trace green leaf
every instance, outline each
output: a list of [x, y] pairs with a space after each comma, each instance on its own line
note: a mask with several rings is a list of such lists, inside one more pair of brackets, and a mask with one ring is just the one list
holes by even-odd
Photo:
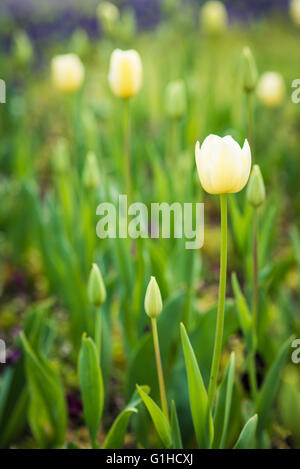
[[171, 422], [172, 442], [173, 440], [172, 448], [175, 449], [182, 449], [183, 447], [181, 435], [180, 428], [177, 415], [176, 406], [174, 400], [172, 400], [171, 405]]
[[67, 414], [63, 388], [58, 373], [51, 363], [42, 356], [34, 352], [23, 333], [21, 332], [20, 337], [26, 358], [26, 373], [29, 389], [30, 400], [29, 421], [32, 432], [42, 448], [60, 446], [64, 443], [67, 423]]
[[214, 430], [215, 428], [213, 448], [219, 448], [223, 449], [226, 443], [229, 419], [231, 408], [233, 390], [234, 382], [235, 360], [235, 355], [236, 354], [232, 353], [228, 364], [226, 370], [224, 378], [219, 389], [214, 417]]
[[232, 275], [232, 284], [237, 310], [239, 322], [245, 338], [248, 351], [252, 350], [253, 346], [252, 321], [252, 317], [245, 298], [241, 290], [237, 277], [234, 272]]
[[286, 362], [287, 357], [290, 350], [291, 338], [289, 338], [284, 344], [279, 352], [279, 353], [268, 372], [263, 385], [260, 391], [258, 396], [257, 401], [256, 411], [258, 415], [258, 423], [257, 428], [258, 436], [260, 436], [265, 428], [267, 424], [271, 410], [277, 391], [279, 384], [281, 371], [284, 366]]
[[255, 449], [255, 437], [257, 425], [257, 422], [258, 418], [256, 413], [255, 415], [250, 418], [246, 423], [242, 430], [234, 449]]
[[97, 444], [96, 442], [103, 408], [104, 393], [102, 377], [100, 368], [97, 350], [95, 345], [91, 338], [83, 336], [79, 354], [78, 365], [78, 372], [81, 392], [83, 403], [85, 421], [88, 427], [91, 441], [94, 448]]
[[[138, 412], [136, 408], [139, 404], [141, 402], [141, 398], [138, 393], [136, 389], [129, 403], [126, 407], [118, 416], [110, 429], [103, 446], [104, 449], [122, 449], [127, 428], [131, 415]], [[150, 390], [148, 386], [141, 386], [141, 388], [146, 394]]]
[[138, 391], [151, 417], [157, 432], [162, 442], [166, 448], [171, 448], [172, 444], [171, 429], [168, 421], [166, 417], [156, 403], [144, 392], [142, 388], [137, 385]]
[[188, 381], [190, 404], [194, 427], [198, 444], [200, 448], [209, 448], [213, 439], [213, 424], [211, 414], [208, 405], [208, 399], [207, 394], [194, 352], [183, 324], [181, 322], [181, 337], [185, 360]]

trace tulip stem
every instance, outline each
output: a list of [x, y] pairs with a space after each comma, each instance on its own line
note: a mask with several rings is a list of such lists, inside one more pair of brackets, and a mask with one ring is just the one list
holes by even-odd
[[249, 361], [250, 359], [249, 365], [250, 385], [253, 399], [255, 399], [257, 394], [257, 383], [256, 374], [255, 357], [256, 347], [257, 325], [258, 303], [258, 242], [257, 238], [258, 226], [258, 215], [256, 207], [253, 214], [253, 279], [252, 302], [252, 309], [253, 331], [253, 349], [250, 354]]
[[223, 332], [226, 289], [227, 256], [227, 194], [220, 194], [221, 218], [221, 241], [220, 264], [219, 290], [218, 307], [215, 340], [212, 364], [209, 384], [208, 399], [209, 408], [212, 409], [216, 390], [222, 347]]
[[248, 120], [248, 132], [247, 130], [249, 144], [250, 146], [253, 160], [253, 164], [255, 161], [254, 140], [254, 99], [253, 92], [251, 91], [247, 93], [247, 100]]
[[132, 189], [131, 174], [131, 159], [130, 146], [131, 132], [130, 109], [130, 98], [125, 98], [127, 99], [123, 99], [124, 117], [124, 163], [125, 167], [124, 170], [125, 176], [126, 192], [128, 199], [128, 204], [132, 203], [131, 202]]
[[99, 311], [97, 308], [95, 314], [95, 343], [97, 351], [98, 351], [99, 363], [101, 363], [101, 355], [102, 337], [101, 322], [101, 310], [99, 307]]
[[159, 385], [162, 409], [168, 421], [169, 421], [169, 417], [167, 401], [166, 394], [165, 385], [161, 360], [160, 350], [159, 343], [158, 335], [156, 318], [152, 318], [151, 320], [152, 326], [153, 338], [156, 361]]
[[253, 284], [252, 301], [252, 305], [253, 325], [254, 333], [256, 334], [257, 325], [258, 303], [258, 241], [257, 237], [258, 227], [258, 216], [257, 209], [254, 209], [253, 218]]

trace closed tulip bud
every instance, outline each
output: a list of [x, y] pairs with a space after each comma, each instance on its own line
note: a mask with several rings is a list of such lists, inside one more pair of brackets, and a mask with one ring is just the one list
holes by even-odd
[[119, 49], [115, 49], [111, 55], [109, 75], [108, 78], [113, 93], [117, 96], [123, 98], [128, 98], [137, 94], [141, 87], [142, 81], [142, 65], [140, 57], [137, 51], [131, 50], [123, 51]]
[[98, 266], [94, 263], [90, 272], [88, 283], [88, 296], [90, 303], [97, 307], [99, 307], [105, 302], [106, 298], [106, 290], [102, 276]]
[[300, 0], [291, 0], [290, 5], [290, 15], [292, 19], [297, 26], [300, 26]]
[[265, 72], [261, 77], [258, 84], [257, 89], [257, 93], [259, 98], [264, 105], [270, 108], [275, 108], [280, 106], [283, 102], [285, 97], [286, 91], [284, 80], [280, 74], [276, 72]]
[[119, 20], [120, 15], [118, 7], [112, 3], [107, 1], [102, 1], [99, 5], [97, 9], [97, 14], [104, 31], [109, 34], [110, 34], [114, 31], [115, 27]]
[[251, 166], [251, 152], [247, 139], [244, 143], [243, 148], [230, 136], [221, 137], [214, 135], [209, 135], [204, 141], [200, 149], [199, 141], [196, 144], [196, 148], [195, 152], [197, 169], [200, 181], [205, 191], [211, 194], [215, 194], [236, 193], [243, 189], [248, 180]]
[[243, 86], [245, 91], [249, 93], [254, 91], [257, 83], [258, 75], [256, 64], [253, 56], [251, 51], [249, 47], [245, 47], [242, 54], [243, 64]]
[[19, 31], [15, 34], [14, 41], [14, 54], [17, 60], [20, 64], [25, 64], [30, 62], [33, 56], [33, 50], [32, 45], [30, 39], [26, 33], [25, 31]]
[[247, 188], [247, 200], [253, 207], [257, 208], [263, 204], [265, 200], [265, 187], [262, 175], [260, 169], [258, 165], [254, 165], [250, 175], [249, 182]]
[[165, 107], [167, 113], [170, 118], [180, 118], [185, 114], [186, 110], [186, 91], [184, 81], [180, 80], [169, 83], [166, 89]]
[[51, 62], [52, 78], [55, 87], [61, 92], [66, 94], [70, 94], [76, 92], [81, 86], [83, 82], [85, 73], [83, 64], [79, 58], [76, 54], [67, 54], [63, 55], [59, 55], [54, 57]]
[[228, 17], [226, 8], [221, 1], [214, 0], [210, 0], [205, 3], [201, 10], [201, 22], [205, 31], [212, 35], [217, 35], [227, 30], [228, 24]]
[[163, 308], [161, 295], [159, 287], [156, 280], [154, 276], [151, 276], [151, 278], [146, 291], [145, 299], [144, 304], [145, 310], [148, 316], [153, 319], [158, 317], [160, 314]]
[[91, 152], [90, 151], [87, 155], [84, 166], [83, 171], [83, 182], [84, 186], [88, 189], [93, 189], [97, 187], [99, 185], [100, 181], [100, 174], [97, 159], [95, 154]]

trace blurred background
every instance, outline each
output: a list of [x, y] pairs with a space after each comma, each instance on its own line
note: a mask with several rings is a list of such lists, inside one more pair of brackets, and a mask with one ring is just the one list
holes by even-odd
[[[260, 215], [260, 317], [257, 358], [258, 382], [262, 381], [283, 342], [292, 334], [300, 337], [299, 285], [300, 247], [299, 223], [300, 219], [300, 105], [292, 102], [292, 82], [300, 76], [300, 4], [286, 0], [225, 0], [226, 16], [217, 21], [203, 18], [202, 8], [205, 2], [194, 0], [128, 0], [112, 2], [119, 10], [106, 9], [99, 0], [0, 0], [0, 78], [6, 82], [6, 104], [0, 104], [0, 336], [7, 343], [7, 363], [0, 368], [0, 428], [0, 446], [35, 447], [37, 443], [27, 419], [28, 398], [22, 353], [18, 338], [19, 329], [25, 330], [33, 346], [55, 361], [62, 377], [68, 406], [69, 423], [67, 440], [87, 441], [76, 373], [76, 359], [82, 332], [93, 333], [94, 312], [87, 298], [86, 285], [92, 262], [98, 262], [109, 294], [103, 309], [104, 318], [103, 371], [108, 392], [105, 405], [104, 432], [124, 406], [137, 383], [151, 385], [151, 396], [157, 399], [158, 393], [149, 325], [143, 307], [143, 298], [150, 275], [156, 275], [167, 310], [160, 329], [171, 336], [163, 351], [170, 397], [175, 397], [187, 442], [191, 441], [192, 433], [182, 355], [179, 351], [177, 326], [182, 319], [189, 329], [205, 382], [209, 376], [217, 298], [219, 259], [219, 208], [217, 198], [203, 193], [195, 170], [194, 145], [209, 134], [232, 135], [241, 145], [250, 132], [242, 55], [244, 47], [250, 47], [258, 70], [258, 82], [253, 101], [252, 153], [264, 176], [267, 198]], [[181, 240], [144, 240], [143, 244], [117, 240], [101, 240], [96, 237], [96, 206], [103, 201], [117, 201], [118, 194], [124, 193], [123, 152], [123, 104], [110, 90], [108, 80], [110, 55], [115, 48], [137, 49], [143, 63], [143, 84], [141, 90], [131, 101], [131, 155], [134, 199], [149, 204], [155, 201], [205, 202], [205, 241], [203, 249], [197, 252], [185, 251]], [[244, 294], [250, 303], [252, 279], [251, 234], [251, 213], [241, 192], [230, 207], [228, 298], [224, 343], [223, 372], [232, 349], [237, 353], [238, 374], [232, 424], [227, 444], [232, 446], [249, 411], [249, 383], [244, 361], [245, 349], [233, 299], [229, 272], [236, 271]], [[264, 441], [266, 447], [300, 447], [300, 369], [290, 363], [285, 369], [272, 420]], [[51, 75], [51, 62], [54, 55], [76, 53], [85, 68], [83, 85], [74, 94], [64, 94], [57, 89]], [[154, 441], [146, 411], [141, 411], [126, 441], [127, 447], [135, 447], [137, 438], [145, 447]], [[167, 92], [168, 84], [179, 80], [183, 85], [184, 91], [175, 112]], [[276, 79], [266, 86], [260, 81], [265, 72], [276, 72]]]

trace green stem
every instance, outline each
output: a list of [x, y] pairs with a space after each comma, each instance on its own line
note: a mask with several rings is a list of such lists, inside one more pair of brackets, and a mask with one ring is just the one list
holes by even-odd
[[248, 130], [247, 130], [249, 145], [251, 149], [251, 153], [253, 161], [254, 164], [255, 160], [255, 152], [254, 145], [255, 147], [254, 136], [254, 97], [253, 92], [247, 92], [246, 97], [247, 97], [247, 101], [248, 121]]
[[253, 281], [252, 304], [253, 324], [254, 334], [258, 333], [257, 332], [257, 325], [258, 303], [258, 238], [257, 234], [258, 230], [258, 216], [257, 209], [254, 209], [253, 218]]
[[156, 318], [151, 318], [152, 326], [153, 338], [156, 361], [158, 377], [160, 393], [162, 409], [168, 421], [169, 421], [169, 417], [168, 410], [166, 394], [164, 379], [162, 366], [160, 352], [158, 335]]
[[129, 98], [123, 100], [124, 116], [124, 162], [125, 184], [126, 192], [128, 199], [128, 204], [129, 206], [132, 200], [132, 191], [131, 168], [131, 160], [130, 147], [131, 133], [130, 110], [130, 102]]
[[220, 194], [221, 216], [221, 242], [220, 265], [219, 291], [218, 308], [214, 350], [209, 384], [208, 397], [209, 408], [212, 409], [216, 390], [222, 346], [224, 318], [226, 287], [227, 256], [227, 194]]
[[258, 216], [257, 209], [254, 209], [253, 218], [253, 279], [252, 302], [252, 308], [253, 330], [253, 337], [252, 350], [249, 357], [249, 365], [250, 385], [253, 399], [255, 399], [257, 394], [257, 384], [256, 373], [255, 356], [256, 348], [257, 326], [258, 304], [258, 242], [257, 238], [258, 226]]
[[101, 312], [100, 307], [98, 311], [98, 308], [95, 313], [95, 342], [96, 348], [99, 354], [99, 363], [101, 363], [101, 353], [102, 339], [101, 316]]

